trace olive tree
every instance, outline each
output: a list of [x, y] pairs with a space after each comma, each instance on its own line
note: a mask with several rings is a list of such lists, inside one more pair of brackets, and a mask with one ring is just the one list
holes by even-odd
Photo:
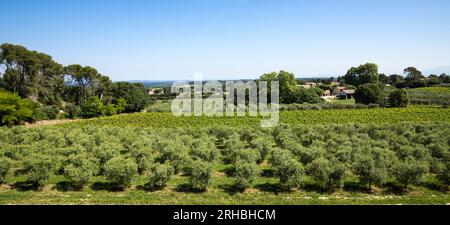
[[10, 159], [2, 157], [0, 159], [0, 184], [4, 182], [5, 182], [7, 175], [11, 167], [11, 164]]
[[415, 184], [419, 183], [422, 179], [423, 176], [428, 170], [427, 166], [422, 162], [414, 159], [415, 158], [409, 157], [406, 160], [397, 162], [393, 167], [391, 171], [392, 174], [396, 179], [399, 183], [403, 184], [405, 189], [407, 188], [409, 184]]
[[147, 184], [150, 189], [161, 188], [165, 187], [167, 182], [169, 181], [174, 173], [174, 170], [172, 166], [168, 164], [157, 164], [152, 167], [150, 172], [148, 176], [148, 184]]
[[27, 176], [27, 181], [31, 183], [33, 183], [39, 186], [44, 186], [52, 174], [53, 173], [54, 165], [52, 158], [43, 155], [37, 154], [36, 155], [32, 155], [28, 157], [28, 158], [24, 160], [24, 169], [25, 173]]
[[360, 155], [354, 163], [353, 168], [354, 174], [358, 176], [361, 185], [368, 185], [368, 188], [371, 189], [371, 185], [374, 184], [378, 185], [382, 185], [387, 176], [387, 168], [382, 164], [376, 162], [372, 156], [368, 155]]
[[340, 187], [345, 172], [345, 168], [342, 164], [335, 160], [331, 161], [321, 157], [316, 159], [309, 164], [306, 169], [308, 175], [312, 177], [322, 187], [327, 189], [335, 187]]
[[121, 188], [129, 187], [134, 178], [138, 172], [138, 168], [135, 162], [131, 159], [125, 158], [122, 156], [118, 156], [108, 161], [105, 165], [105, 175], [108, 180], [118, 187]]
[[399, 89], [397, 89], [389, 95], [388, 102], [389, 100], [389, 105], [392, 107], [407, 107], [409, 103], [409, 99], [408, 95], [405, 90]]
[[288, 189], [292, 188], [299, 187], [304, 176], [304, 169], [301, 163], [295, 160], [291, 152], [287, 150], [279, 149], [274, 149], [271, 156], [270, 161], [271, 164], [275, 170], [275, 174], [279, 177], [281, 185]]
[[212, 181], [212, 173], [213, 171], [212, 164], [198, 160], [191, 164], [191, 168], [190, 170], [191, 174], [189, 176], [189, 183], [192, 189], [203, 191], [206, 191], [209, 186], [211, 185]]
[[234, 183], [236, 188], [241, 190], [245, 190], [246, 188], [251, 187], [253, 182], [260, 176], [261, 172], [261, 171], [257, 164], [253, 162], [248, 162], [244, 160], [240, 160], [235, 163], [234, 168], [234, 175], [235, 179]]
[[90, 181], [93, 176], [97, 173], [97, 165], [92, 161], [84, 154], [78, 154], [76, 155], [72, 155], [67, 158], [64, 163], [63, 172], [65, 178], [69, 180], [74, 186], [82, 188], [84, 184]]

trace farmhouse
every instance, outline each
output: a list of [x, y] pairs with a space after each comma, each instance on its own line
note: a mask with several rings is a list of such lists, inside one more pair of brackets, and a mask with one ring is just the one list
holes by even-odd
[[344, 86], [337, 86], [339, 87], [335, 87], [332, 92], [332, 95], [336, 96], [340, 94], [341, 92], [342, 91], [346, 89], [346, 87]]
[[352, 99], [354, 98], [355, 90], [342, 90], [339, 94], [339, 96], [338, 94], [339, 99]]

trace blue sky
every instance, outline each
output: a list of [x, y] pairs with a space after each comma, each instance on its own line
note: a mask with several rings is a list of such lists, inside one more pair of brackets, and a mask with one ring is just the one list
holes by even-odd
[[400, 73], [406, 66], [414, 66], [425, 71], [450, 72], [450, 0], [310, 0], [306, 1], [296, 0], [117, 0], [0, 0], [0, 42], [16, 43], [51, 55], [60, 63], [90, 65], [115, 80], [164, 80], [191, 79], [193, 73], [201, 73], [205, 79], [231, 79], [259, 77], [262, 73], [284, 69], [293, 72], [299, 77], [306, 77], [344, 74], [349, 67], [368, 62], [374, 62], [380, 65], [380, 73]]

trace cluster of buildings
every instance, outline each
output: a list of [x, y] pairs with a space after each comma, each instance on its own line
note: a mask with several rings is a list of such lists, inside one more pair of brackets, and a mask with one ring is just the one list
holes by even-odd
[[[326, 98], [351, 99], [354, 99], [355, 90], [351, 89], [349, 89], [345, 86], [341, 86], [340, 82], [331, 82], [330, 85], [334, 88], [331, 90], [325, 90], [323, 93], [323, 97]], [[299, 85], [299, 87], [307, 89], [313, 88], [318, 86], [323, 85], [323, 83], [307, 82], [303, 83], [305, 84]]]

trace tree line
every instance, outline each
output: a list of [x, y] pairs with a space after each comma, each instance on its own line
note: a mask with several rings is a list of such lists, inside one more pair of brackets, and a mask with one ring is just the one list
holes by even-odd
[[29, 110], [33, 111], [33, 116], [26, 120], [54, 119], [62, 109], [65, 113], [63, 115], [71, 118], [78, 117], [88, 118], [105, 115], [112, 115], [124, 112], [139, 112], [147, 105], [148, 96], [143, 84], [138, 84], [123, 82], [114, 83], [109, 77], [100, 73], [94, 68], [89, 66], [73, 65], [64, 66], [58, 63], [49, 55], [28, 49], [22, 46], [5, 43], [0, 46], [0, 88], [3, 89], [0, 101], [2, 119], [1, 124], [15, 124], [23, 122], [16, 114], [17, 120], [3, 121], [6, 112], [19, 114], [16, 109], [14, 113], [7, 108], [18, 108], [8, 103], [17, 96], [26, 101], [30, 100], [35, 104], [29, 104]]

